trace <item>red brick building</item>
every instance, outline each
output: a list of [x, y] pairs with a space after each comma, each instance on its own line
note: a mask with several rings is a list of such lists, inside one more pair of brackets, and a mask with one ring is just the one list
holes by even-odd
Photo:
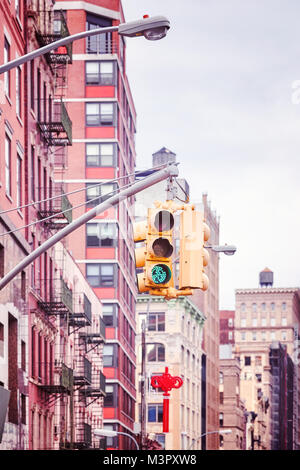
[[[126, 74], [126, 43], [117, 33], [108, 33], [74, 42], [72, 63], [68, 72], [68, 85], [64, 100], [73, 123], [73, 144], [68, 154], [68, 161], [64, 163], [66, 172], [62, 179], [57, 171], [56, 180], [64, 182], [70, 192], [86, 185], [86, 192], [79, 192], [70, 199], [74, 208], [74, 218], [106, 198], [113, 192], [134, 180], [135, 155], [134, 138], [136, 114]], [[103, 312], [106, 325], [106, 344], [104, 348], [104, 373], [106, 377], [106, 397], [104, 403], [104, 424], [109, 429], [129, 433], [133, 431], [135, 395], [135, 298], [136, 294], [134, 252], [132, 237], [132, 217], [130, 210], [131, 201], [127, 200], [101, 214], [68, 237], [68, 246], [88, 281], [103, 304]], [[118, 24], [124, 21], [121, 1], [94, 0], [85, 2], [59, 1], [54, 5], [57, 10], [62, 9], [71, 34], [81, 31]], [[107, 439], [107, 447], [112, 448], [131, 448], [131, 439], [121, 436], [119, 438]]]
[[[16, 265], [30, 251], [30, 247], [25, 238], [25, 231], [21, 229], [25, 222], [24, 209], [14, 210], [25, 202], [25, 192], [24, 177], [26, 169], [25, 164], [24, 117], [24, 67], [19, 67], [0, 76], [0, 220], [0, 273], [1, 277]], [[26, 271], [22, 271], [0, 294], [0, 391], [1, 397], [0, 404], [2, 413], [7, 411], [5, 424], [0, 436], [0, 449], [28, 449], [28, 405], [27, 368], [26, 356], [28, 351], [26, 285]], [[4, 63], [24, 54], [25, 48], [25, 35], [23, 2], [15, 2], [3, 1], [0, 5], [0, 62]], [[9, 396], [8, 409], [5, 397]]]
[[235, 311], [233, 310], [221, 310], [220, 313], [220, 345], [225, 344], [229, 344], [233, 345], [235, 344], [234, 333], [234, 325]]

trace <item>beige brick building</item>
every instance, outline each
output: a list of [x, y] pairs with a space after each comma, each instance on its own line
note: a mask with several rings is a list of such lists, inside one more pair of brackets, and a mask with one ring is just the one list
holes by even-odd
[[231, 434], [220, 434], [220, 448], [224, 450], [240, 450], [244, 449], [245, 443], [245, 408], [244, 403], [241, 399], [240, 394], [240, 377], [241, 369], [239, 361], [237, 358], [220, 358], [220, 379], [219, 383], [220, 401], [220, 413], [219, 417], [220, 421], [220, 431], [225, 430], [231, 430]]
[[[166, 302], [162, 297], [152, 298], [146, 295], [138, 297], [137, 306], [137, 322], [138, 328], [136, 341], [137, 347], [137, 384], [140, 385], [143, 378], [141, 374], [142, 358], [141, 330], [143, 321], [146, 321], [145, 344], [146, 342], [145, 376], [146, 430], [150, 437], [159, 441], [166, 450], [195, 449], [201, 449], [201, 432], [201, 362], [203, 353], [202, 349], [204, 314], [187, 298], [183, 297]], [[169, 432], [164, 434], [162, 430], [162, 416], [163, 394], [151, 387], [151, 376], [162, 374], [167, 366], [171, 375], [180, 376], [183, 380], [183, 386], [179, 389], [170, 391]], [[138, 421], [141, 411], [141, 386], [138, 390], [136, 416]]]
[[[270, 283], [261, 282], [261, 287], [254, 289], [236, 289], [235, 335], [236, 355], [240, 359], [241, 377], [240, 393], [245, 402], [247, 410], [256, 414], [254, 421], [248, 423], [248, 437], [247, 448], [251, 448], [254, 439], [254, 448], [265, 449], [270, 449], [271, 436], [270, 423], [270, 408], [271, 384], [269, 358], [269, 349], [272, 341], [278, 341], [287, 348], [287, 354], [298, 364], [297, 354], [299, 321], [300, 321], [300, 288], [283, 288], [273, 287], [273, 275]], [[294, 428], [293, 433], [294, 447], [298, 449], [299, 441], [299, 374], [298, 365], [295, 369], [294, 392]], [[264, 270], [261, 274], [271, 272], [268, 270]]]

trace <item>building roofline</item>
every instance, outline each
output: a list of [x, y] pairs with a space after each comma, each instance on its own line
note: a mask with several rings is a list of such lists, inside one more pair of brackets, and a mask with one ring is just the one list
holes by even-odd
[[300, 291], [300, 287], [290, 287], [284, 288], [276, 287], [278, 288], [272, 287], [261, 287], [263, 288], [258, 288], [250, 289], [252, 288], [239, 289], [235, 289], [235, 293], [238, 294], [246, 294], [271, 293], [288, 293], [288, 292], [292, 293], [296, 293]]

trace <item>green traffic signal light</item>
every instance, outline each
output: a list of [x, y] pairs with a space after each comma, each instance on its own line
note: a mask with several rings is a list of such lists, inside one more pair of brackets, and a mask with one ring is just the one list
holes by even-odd
[[152, 268], [151, 273], [152, 281], [156, 284], [164, 284], [170, 281], [172, 274], [170, 269], [167, 265], [163, 264], [157, 264]]

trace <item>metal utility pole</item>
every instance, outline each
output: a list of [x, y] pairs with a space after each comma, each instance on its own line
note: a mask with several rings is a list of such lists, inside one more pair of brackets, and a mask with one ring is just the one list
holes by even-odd
[[0, 291], [17, 275], [29, 265], [37, 258], [63, 238], [96, 216], [109, 208], [118, 204], [125, 199], [136, 194], [153, 185], [172, 176], [178, 176], [178, 169], [176, 165], [172, 164], [142, 180], [135, 183], [130, 187], [109, 198], [88, 211], [55, 234], [47, 240], [26, 257], [0, 280]]
[[142, 378], [141, 383], [141, 448], [145, 442], [146, 432], [146, 343], [145, 336], [146, 324], [145, 320], [142, 321], [141, 332], [142, 357], [141, 362], [141, 374]]

